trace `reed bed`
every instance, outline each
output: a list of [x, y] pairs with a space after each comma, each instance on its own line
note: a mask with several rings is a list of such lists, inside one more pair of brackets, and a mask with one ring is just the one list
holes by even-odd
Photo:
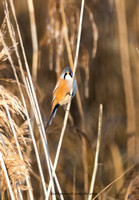
[[[100, 20], [96, 13], [97, 9], [99, 10], [99, 0], [89, 4], [84, 0], [80, 1], [50, 0], [46, 1], [42, 0], [39, 6], [35, 1], [27, 0], [26, 5], [22, 2], [23, 7], [24, 17], [28, 19], [28, 23], [24, 32], [23, 30], [19, 15], [22, 10], [18, 2], [11, 0], [3, 0], [2, 6], [4, 15], [2, 24], [0, 30], [0, 154], [1, 176], [1, 185], [0, 189], [1, 199], [23, 200], [24, 199], [68, 200], [115, 199], [138, 199], [138, 184], [139, 180], [138, 175], [139, 170], [137, 153], [138, 145], [137, 137], [138, 139], [138, 127], [137, 123], [138, 113], [136, 109], [138, 97], [134, 98], [136, 88], [132, 80], [132, 76], [137, 70], [135, 65], [133, 70], [130, 65], [130, 46], [128, 46], [128, 27], [126, 23], [126, 2], [114, 1], [115, 5], [111, 4], [109, 6], [115, 9], [117, 28], [114, 34], [118, 35], [119, 47], [119, 60], [121, 60], [121, 74], [116, 68], [104, 70], [98, 67], [98, 71], [93, 66], [100, 62], [101, 51], [103, 55], [106, 47], [103, 46], [103, 36], [107, 35], [107, 29], [101, 27], [103, 24], [98, 25]], [[57, 115], [52, 124], [46, 131], [45, 124], [49, 115], [51, 98], [54, 84], [59, 77], [63, 67], [68, 64], [73, 71], [73, 77], [77, 82], [77, 90], [76, 95], [71, 105], [71, 98], [68, 104], [65, 112], [60, 108]], [[109, 83], [106, 75], [109, 70], [117, 73], [115, 73], [123, 87], [117, 84], [117, 80], [111, 88], [112, 75], [108, 77]], [[32, 45], [31, 55], [28, 55], [28, 45], [24, 38], [26, 31], [30, 30], [30, 40], [29, 44]], [[42, 14], [44, 23], [42, 28], [38, 20], [38, 11]], [[108, 45], [112, 50], [118, 48], [116, 43], [110, 44], [108, 39]], [[117, 105], [117, 93], [120, 94], [119, 107]], [[44, 13], [38, 9], [45, 5]], [[104, 61], [104, 66], [108, 64], [106, 53], [106, 58]], [[134, 55], [132, 62], [134, 64], [136, 59]], [[109, 97], [111, 98], [106, 97], [109, 93], [114, 95]], [[123, 47], [127, 50], [123, 52]]]

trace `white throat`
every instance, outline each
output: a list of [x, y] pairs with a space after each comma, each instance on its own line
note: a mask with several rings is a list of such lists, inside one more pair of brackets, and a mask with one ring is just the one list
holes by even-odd
[[67, 74], [65, 78], [65, 80], [71, 80], [73, 78], [71, 76]]

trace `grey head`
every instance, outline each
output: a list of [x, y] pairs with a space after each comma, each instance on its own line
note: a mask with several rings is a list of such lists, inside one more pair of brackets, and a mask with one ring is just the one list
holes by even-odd
[[[72, 71], [70, 67], [65, 67], [64, 70], [63, 70], [61, 75], [60, 78], [68, 80], [70, 83], [73, 78], [73, 74]], [[76, 80], [74, 80], [73, 87], [72, 99], [75, 95], [76, 91], [76, 86], [77, 88], [76, 84]]]
[[62, 72], [61, 76], [59, 76], [63, 79], [67, 79], [68, 78], [69, 80], [70, 76], [72, 79], [73, 75], [72, 71], [70, 67], [65, 67], [63, 71]]

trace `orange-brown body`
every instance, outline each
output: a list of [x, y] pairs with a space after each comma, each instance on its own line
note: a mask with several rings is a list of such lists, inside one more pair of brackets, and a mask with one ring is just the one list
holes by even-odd
[[[60, 78], [58, 82], [57, 83], [56, 87], [53, 93], [52, 107], [51, 112], [52, 112], [54, 108], [58, 103], [59, 105], [68, 103], [69, 96], [68, 93], [69, 95], [70, 94], [71, 86], [71, 82], [67, 80], [63, 79]], [[68, 96], [68, 98], [67, 96], [66, 98], [67, 94]]]

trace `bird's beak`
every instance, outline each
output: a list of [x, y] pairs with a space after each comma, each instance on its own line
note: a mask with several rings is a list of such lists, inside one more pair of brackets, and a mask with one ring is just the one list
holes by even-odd
[[69, 73], [66, 74], [69, 75]]

